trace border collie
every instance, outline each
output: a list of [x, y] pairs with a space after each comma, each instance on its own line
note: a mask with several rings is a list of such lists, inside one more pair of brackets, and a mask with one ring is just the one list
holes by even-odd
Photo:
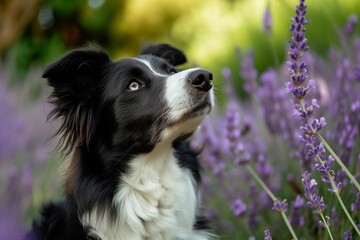
[[197, 154], [189, 145], [189, 138], [212, 108], [214, 101], [212, 74], [205, 69], [195, 68], [180, 71], [174, 67], [186, 62], [186, 57], [181, 51], [167, 44], [146, 46], [138, 57], [112, 61], [104, 51], [94, 48], [74, 50], [48, 66], [43, 75], [53, 90], [49, 101], [55, 106], [48, 118], [59, 118], [61, 122], [58, 132], [61, 136], [60, 145], [66, 153], [72, 155], [65, 186], [66, 200], [60, 203], [50, 203], [42, 207], [40, 219], [34, 221], [31, 235], [37, 239], [51, 239], [78, 240], [87, 239], [120, 240], [204, 240], [212, 238], [206, 220], [200, 211], [198, 191], [201, 179]]

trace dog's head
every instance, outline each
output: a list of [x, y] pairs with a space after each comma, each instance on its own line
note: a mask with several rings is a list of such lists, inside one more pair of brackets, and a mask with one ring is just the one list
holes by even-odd
[[129, 153], [143, 153], [151, 151], [158, 142], [165, 141], [172, 141], [191, 134], [211, 110], [214, 100], [212, 86], [212, 74], [205, 69], [195, 68], [180, 71], [175, 67], [186, 62], [186, 57], [181, 51], [166, 44], [149, 46], [142, 50], [141, 55], [135, 58], [128, 58], [113, 62], [106, 53], [98, 49], [82, 49], [71, 52], [47, 67], [43, 75], [53, 89], [50, 99], [55, 106], [54, 110], [50, 113], [50, 117], [61, 118], [62, 122], [59, 131], [62, 135], [62, 141], [65, 145], [66, 150], [71, 151], [75, 147], [80, 145], [90, 148], [101, 145], [101, 149], [115, 149]]

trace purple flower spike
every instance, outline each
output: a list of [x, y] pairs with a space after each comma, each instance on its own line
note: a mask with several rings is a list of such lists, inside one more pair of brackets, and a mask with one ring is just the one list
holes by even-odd
[[323, 117], [319, 119], [314, 119], [311, 121], [311, 125], [307, 124], [306, 123], [304, 127], [301, 127], [302, 132], [306, 135], [314, 135], [318, 132], [326, 125], [326, 121], [324, 117]]
[[258, 75], [257, 71], [254, 66], [254, 54], [252, 50], [250, 48], [248, 51], [247, 49], [246, 55], [242, 61], [241, 67], [242, 69], [240, 73], [240, 76], [245, 80], [245, 84], [244, 88], [246, 92], [250, 93], [254, 93], [254, 92], [256, 88], [256, 80]]
[[355, 30], [356, 26], [358, 22], [358, 19], [356, 15], [353, 15], [349, 16], [347, 23], [344, 29], [344, 33], [346, 37], [351, 37]]
[[305, 189], [305, 197], [309, 200], [307, 204], [312, 208], [314, 213], [319, 214], [323, 212], [326, 208], [327, 207], [324, 202], [323, 198], [318, 195], [317, 183], [315, 179], [311, 179], [311, 175], [309, 172], [305, 171], [302, 175], [302, 181], [304, 185]]
[[286, 212], [287, 211], [287, 207], [288, 205], [286, 201], [286, 200], [281, 201], [277, 200], [276, 200], [273, 205], [273, 208], [272, 209], [276, 211], [282, 212]]
[[[288, 56], [289, 54], [288, 68], [290, 75], [290, 82], [286, 83], [286, 92], [292, 92], [295, 98], [300, 102], [307, 94], [313, 86], [313, 82], [309, 81], [305, 84], [309, 78], [307, 67], [307, 63], [300, 60], [306, 51], [307, 52], [309, 48], [307, 45], [307, 40], [305, 36], [306, 29], [304, 27], [309, 21], [305, 19], [305, 16], [307, 7], [304, 3], [304, 0], [300, 0], [299, 4], [296, 8], [296, 16], [290, 20], [292, 21], [290, 30], [292, 33], [292, 38], [289, 44], [289, 49]], [[302, 117], [309, 117], [307, 114]], [[297, 110], [301, 110], [298, 107]]]
[[272, 240], [272, 239], [271, 235], [270, 230], [268, 230], [268, 229], [264, 231], [265, 236], [264, 240]]
[[344, 233], [344, 240], [352, 240], [352, 235], [349, 229], [347, 229]]
[[305, 36], [306, 30], [304, 26], [310, 22], [304, 18], [308, 9], [305, 4], [305, 0], [300, 0], [299, 4], [296, 8], [296, 16], [291, 19], [292, 23], [290, 29], [292, 33], [292, 37], [289, 46], [289, 60], [287, 61], [288, 69], [290, 76], [290, 81], [285, 84], [285, 89], [287, 93], [292, 92], [295, 100], [294, 103], [294, 115], [301, 119], [302, 125], [300, 129], [303, 135], [301, 138], [302, 142], [306, 145], [308, 150], [307, 157], [312, 158], [317, 157], [319, 152], [321, 152], [318, 148], [323, 147], [318, 145], [317, 140], [313, 141], [311, 137], [317, 134], [326, 124], [325, 118], [315, 119], [313, 117], [314, 110], [320, 107], [316, 99], [312, 99], [311, 104], [306, 101], [306, 95], [316, 86], [314, 80], [309, 79], [308, 68], [308, 64], [302, 60], [304, 53], [308, 51], [307, 40]]
[[304, 205], [304, 200], [301, 196], [297, 196], [293, 203], [291, 210], [290, 221], [291, 225], [295, 227], [299, 227], [304, 225], [305, 221], [303, 216], [302, 215], [301, 210]]
[[230, 108], [226, 115], [227, 125], [227, 133], [226, 135], [229, 140], [233, 143], [236, 143], [240, 136], [240, 129], [239, 127], [240, 123], [240, 119], [239, 115], [234, 108]]
[[245, 151], [245, 147], [241, 141], [241, 136], [242, 132], [240, 129], [240, 117], [238, 113], [236, 108], [234, 106], [230, 106], [226, 116], [226, 136], [228, 140], [229, 140], [231, 153], [235, 154], [234, 155], [234, 163], [239, 165], [243, 165], [247, 164], [250, 160], [251, 157], [249, 152]]
[[360, 193], [359, 191], [356, 195], [356, 198], [354, 203], [352, 204], [351, 205], [351, 211], [354, 212], [360, 212]]
[[263, 27], [265, 32], [267, 33], [271, 33], [272, 29], [272, 18], [270, 10], [270, 8], [268, 5], [264, 13], [263, 18]]
[[237, 96], [232, 85], [233, 79], [231, 74], [231, 70], [228, 68], [223, 68], [222, 73], [222, 75], [224, 79], [224, 85], [226, 94], [231, 102], [236, 102], [237, 100]]
[[240, 216], [244, 215], [247, 209], [247, 207], [245, 203], [240, 199], [238, 199], [234, 200], [231, 204], [231, 207], [234, 215], [236, 216]]
[[354, 69], [354, 76], [355, 80], [360, 81], [360, 66], [356, 67]]
[[[330, 192], [339, 191], [342, 186], [342, 182], [335, 183], [335, 177], [336, 173], [331, 169], [331, 164], [334, 159], [326, 159], [324, 146], [318, 137], [319, 133], [326, 125], [326, 121], [324, 117], [316, 118], [313, 116], [315, 110], [321, 108], [316, 98], [309, 101], [306, 97], [311, 90], [316, 87], [315, 81], [309, 78], [307, 67], [307, 63], [302, 60], [304, 53], [308, 51], [307, 42], [305, 35], [306, 29], [303, 27], [310, 22], [305, 19], [307, 6], [305, 4], [305, 0], [300, 0], [299, 4], [296, 8], [296, 16], [291, 19], [292, 24], [290, 29], [292, 33], [292, 38], [289, 44], [289, 59], [287, 63], [290, 76], [290, 81], [285, 86], [285, 90], [292, 93], [294, 96], [294, 116], [297, 116], [301, 124], [299, 127], [301, 131], [300, 141], [305, 145], [305, 154], [307, 159], [313, 159], [315, 163], [315, 169], [319, 171], [322, 175], [321, 178], [326, 183], [334, 182], [337, 188], [329, 189]], [[313, 201], [319, 201], [323, 198], [316, 198], [309, 200], [311, 204], [317, 204]], [[316, 209], [322, 211], [319, 207]]]

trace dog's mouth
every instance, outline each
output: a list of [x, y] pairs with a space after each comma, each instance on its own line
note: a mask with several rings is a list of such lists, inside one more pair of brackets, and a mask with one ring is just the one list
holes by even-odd
[[185, 122], [192, 119], [195, 119], [203, 117], [211, 112], [212, 109], [212, 105], [209, 99], [205, 99], [202, 101], [198, 102], [192, 106], [190, 107], [185, 111], [184, 112], [180, 118], [176, 120], [169, 124], [171, 126]]
[[188, 111], [185, 115], [185, 117], [192, 118], [194, 118], [206, 115], [210, 113], [212, 108], [212, 107], [209, 101], [206, 100], [206, 101], [201, 102], [197, 104]]

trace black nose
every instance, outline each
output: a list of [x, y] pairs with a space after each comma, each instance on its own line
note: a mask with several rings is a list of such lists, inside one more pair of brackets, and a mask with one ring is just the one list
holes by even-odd
[[212, 73], [204, 69], [197, 69], [189, 74], [187, 79], [190, 84], [190, 85], [199, 90], [204, 91], [209, 91], [212, 87], [213, 85], [211, 80], [213, 79]]

